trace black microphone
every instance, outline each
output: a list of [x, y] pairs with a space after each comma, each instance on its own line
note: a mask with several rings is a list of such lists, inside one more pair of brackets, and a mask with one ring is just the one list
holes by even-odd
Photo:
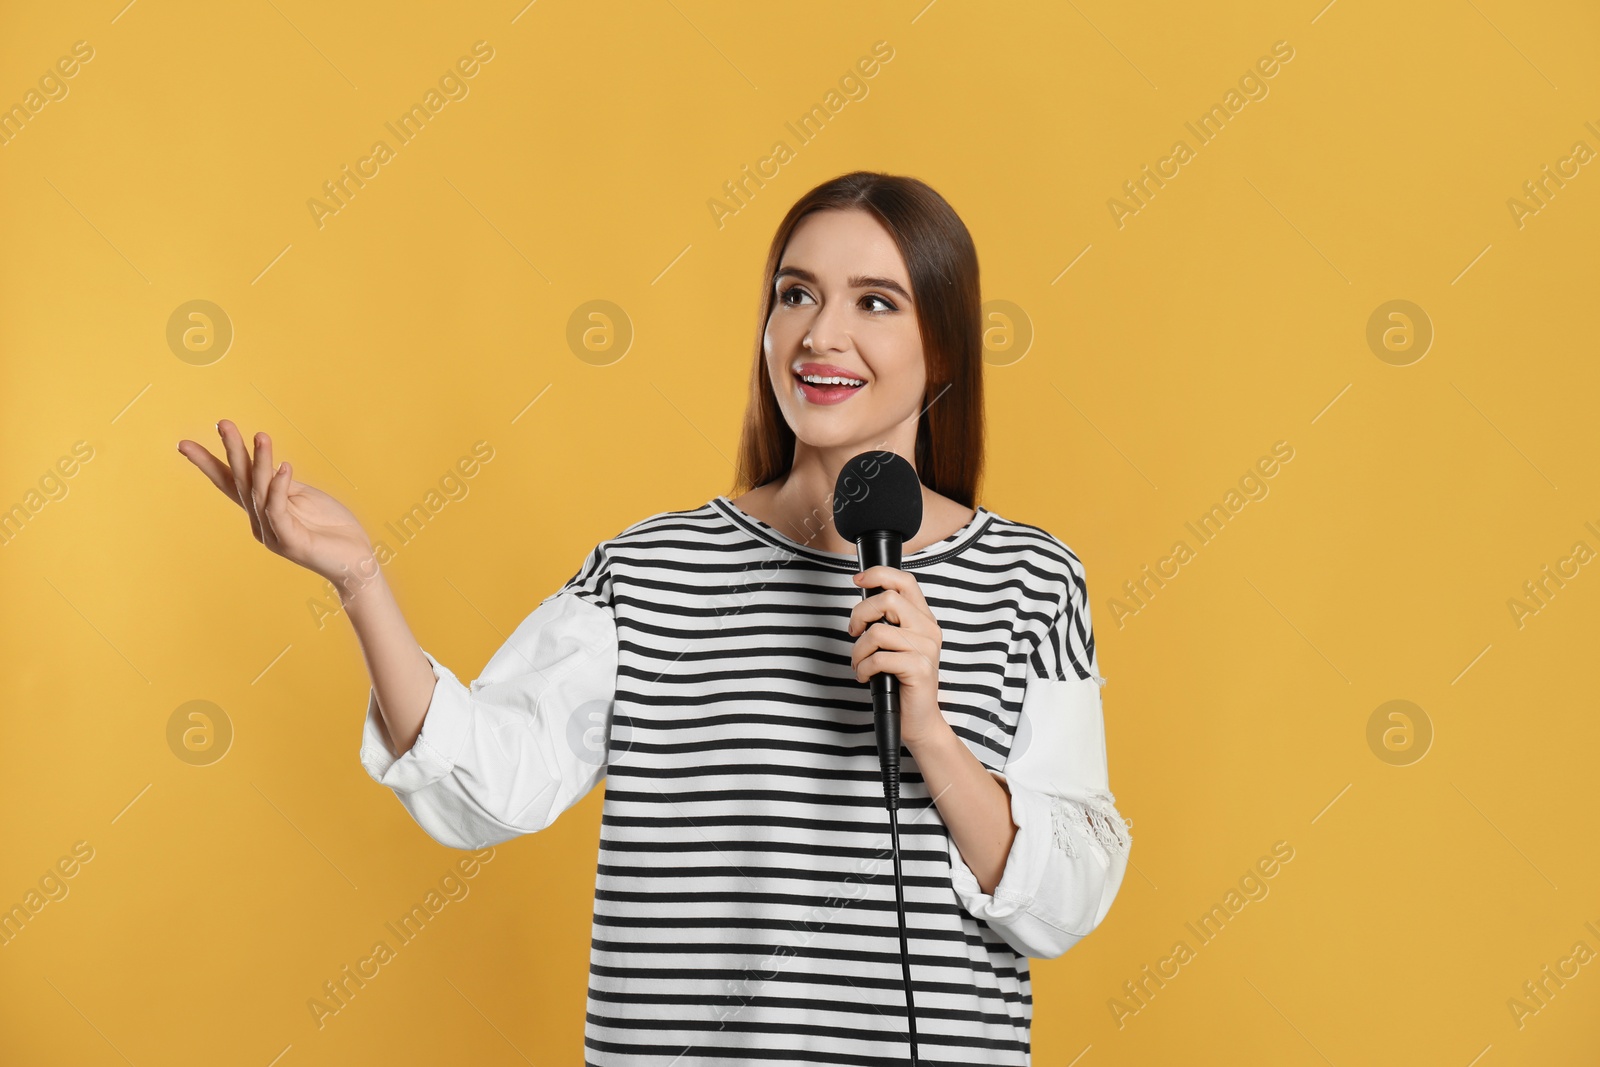
[[[840, 536], [857, 544], [860, 571], [875, 566], [900, 567], [904, 542], [913, 538], [922, 525], [922, 487], [913, 465], [893, 451], [880, 450], [860, 453], [845, 464], [836, 480], [834, 500], [834, 525]], [[890, 828], [911, 1065], [917, 1065], [916, 1029], [908, 951], [897, 819], [901, 739], [899, 678], [882, 670], [869, 679], [873, 705], [875, 732]], [[862, 588], [862, 599], [883, 591], [881, 587]]]
[[[835, 482], [834, 525], [842, 538], [857, 543], [859, 570], [881, 565], [900, 568], [903, 544], [914, 537], [922, 525], [922, 494], [920, 481], [911, 463], [890, 450], [859, 453], [844, 465]], [[886, 806], [892, 811], [898, 808], [899, 784], [900, 722], [899, 677], [883, 670], [870, 679], [880, 766], [884, 777]], [[862, 598], [882, 592], [882, 588], [862, 588]]]

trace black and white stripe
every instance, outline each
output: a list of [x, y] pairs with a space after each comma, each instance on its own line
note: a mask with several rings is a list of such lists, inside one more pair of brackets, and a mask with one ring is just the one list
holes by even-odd
[[[906, 1029], [891, 862], [868, 690], [850, 671], [849, 609], [861, 599], [854, 558], [811, 549], [749, 517], [721, 496], [696, 509], [654, 515], [598, 545], [556, 596], [571, 595], [609, 612], [616, 623], [616, 668], [593, 923], [585, 1054], [594, 1067], [907, 1062]], [[1082, 562], [1066, 545], [1045, 531], [981, 509], [967, 528], [901, 561], [916, 578], [943, 631], [939, 686], [944, 714], [980, 762], [995, 772], [1005, 768], [1029, 678], [1099, 679]], [[1033, 1003], [1027, 958], [965, 909], [951, 886], [950, 839], [913, 760], [903, 757], [900, 837], [922, 1064], [1027, 1064]]]

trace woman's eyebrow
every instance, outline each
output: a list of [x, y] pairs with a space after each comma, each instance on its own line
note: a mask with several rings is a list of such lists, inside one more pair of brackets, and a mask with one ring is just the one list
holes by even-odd
[[[858, 276], [849, 277], [847, 284], [853, 288], [883, 288], [896, 293], [909, 302], [913, 298], [898, 282], [890, 278], [874, 276]], [[786, 275], [795, 277], [814, 285], [818, 283], [816, 278], [811, 272], [799, 267], [788, 266], [780, 268], [776, 273], [775, 279]]]

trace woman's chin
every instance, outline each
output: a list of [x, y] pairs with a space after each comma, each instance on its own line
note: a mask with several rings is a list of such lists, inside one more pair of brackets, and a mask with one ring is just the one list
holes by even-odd
[[831, 411], [816, 415], [803, 416], [797, 420], [791, 420], [790, 425], [798, 442], [814, 450], [849, 450], [851, 455], [878, 447], [887, 439], [887, 427], [874, 431], [858, 419], [833, 416]]

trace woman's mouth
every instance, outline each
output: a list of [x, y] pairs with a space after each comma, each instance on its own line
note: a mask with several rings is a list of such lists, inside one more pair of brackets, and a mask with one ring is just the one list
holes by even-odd
[[866, 385], [865, 381], [847, 375], [831, 374], [802, 374], [795, 372], [794, 377], [802, 397], [812, 403], [824, 405], [836, 404], [848, 399]]

